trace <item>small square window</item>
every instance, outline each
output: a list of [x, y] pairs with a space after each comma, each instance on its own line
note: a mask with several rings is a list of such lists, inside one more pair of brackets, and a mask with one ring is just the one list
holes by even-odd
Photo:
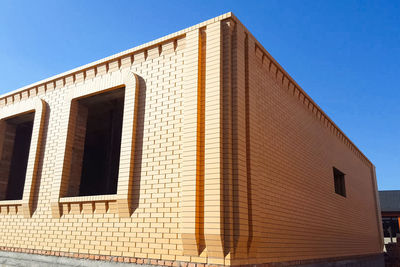
[[345, 197], [346, 197], [345, 179], [345, 174], [343, 173], [339, 170], [334, 167], [333, 166], [334, 181], [335, 191], [336, 193]]

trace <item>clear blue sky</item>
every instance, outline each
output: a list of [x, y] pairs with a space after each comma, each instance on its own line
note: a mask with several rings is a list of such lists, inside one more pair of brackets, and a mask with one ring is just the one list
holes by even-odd
[[86, 0], [28, 1], [0, 0], [0, 95], [9, 91], [122, 51], [182, 29], [229, 11], [234, 13], [273, 56], [356, 144], [377, 167], [379, 190], [400, 189], [400, 1], [353, 1], [349, 0], [335, 1], [215, 1], [114, 1]]

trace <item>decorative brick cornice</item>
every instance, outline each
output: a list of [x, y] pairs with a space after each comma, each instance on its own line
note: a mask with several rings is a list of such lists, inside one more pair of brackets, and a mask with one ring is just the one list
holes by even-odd
[[129, 67], [134, 63], [149, 60], [148, 54], [157, 51], [158, 57], [162, 53], [159, 51], [170, 52], [175, 51], [181, 44], [184, 38], [184, 33], [167, 39], [162, 39], [159, 43], [142, 48], [130, 50], [127, 51], [121, 55], [118, 54], [110, 58], [99, 61], [93, 63], [47, 79], [32, 85], [13, 92], [8, 93], [0, 97], [0, 107], [13, 104], [21, 100], [30, 98], [38, 95], [42, 95], [48, 92], [65, 87], [71, 86], [108, 73], [116, 71], [122, 68]]
[[243, 27], [250, 38], [251, 37], [254, 41], [256, 46], [248, 48], [253, 50], [256, 56], [260, 59], [266, 70], [272, 74], [281, 85], [291, 93], [298, 98], [298, 100], [308, 108], [315, 116], [320, 121], [334, 134], [368, 166], [370, 167], [374, 165], [369, 160], [356, 146], [343, 132], [329, 117], [312, 99], [283, 68], [266, 50], [239, 20], [232, 14], [230, 18]]
[[[60, 88], [92, 78], [134, 63], [136, 60], [148, 60], [148, 55], [150, 50], [157, 50], [159, 55], [165, 50], [172, 48], [175, 52], [179, 44], [184, 38], [187, 32], [200, 28], [215, 22], [224, 20], [229, 18], [235, 22], [240, 24], [246, 29], [232, 13], [230, 12], [188, 28], [125, 51], [92, 63], [74, 69], [13, 91], [0, 96], [0, 107], [7, 105]], [[369, 160], [340, 129], [329, 117], [294, 80], [283, 68], [265, 49], [253, 36], [255, 42], [255, 54], [262, 58], [263, 64], [268, 64], [268, 70], [274, 74], [278, 81], [295, 95], [308, 107], [323, 124], [327, 127], [364, 162], [368, 165], [373, 166]], [[249, 36], [252, 36], [248, 30]]]
[[334, 134], [367, 165], [372, 166], [372, 164], [369, 160], [328, 116], [312, 99], [294, 80], [265, 50], [260, 44], [256, 43], [254, 50], [256, 57], [260, 59], [263, 65], [276, 79], [278, 83], [279, 83], [302, 103], [319, 120]]
[[138, 61], [148, 60], [150, 54], [153, 54], [153, 49], [159, 56], [164, 51], [170, 50], [175, 51], [183, 41], [187, 33], [213, 23], [233, 16], [234, 15], [230, 12], [193, 26], [136, 47], [88, 64], [51, 77], [0, 96], [0, 107], [7, 105], [38, 95], [76, 83], [78, 83], [90, 78], [128, 66]]

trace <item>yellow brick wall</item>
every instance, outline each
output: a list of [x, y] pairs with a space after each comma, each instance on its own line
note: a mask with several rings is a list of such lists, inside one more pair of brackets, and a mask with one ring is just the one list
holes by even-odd
[[[249, 243], [249, 263], [273, 262], [282, 262], [308, 259], [325, 258], [378, 253], [382, 251], [379, 215], [377, 206], [375, 172], [373, 165], [353, 146], [348, 141], [331, 123], [327, 123], [317, 107], [309, 98], [268, 54], [249, 33], [246, 43], [247, 49], [248, 73], [240, 74], [248, 77], [248, 98], [248, 123], [249, 153], [250, 161], [247, 166], [250, 170], [249, 200], [251, 204], [252, 237]], [[333, 166], [346, 174], [345, 178], [347, 198], [336, 194], [334, 189]], [[246, 31], [242, 28], [238, 31]]]
[[136, 145], [136, 156], [133, 184], [134, 213], [128, 218], [120, 218], [117, 213], [112, 213], [112, 206], [109, 212], [85, 214], [84, 210], [65, 214], [59, 219], [52, 217], [50, 202], [56, 163], [58, 142], [60, 137], [60, 125], [63, 118], [63, 111], [69, 91], [74, 84], [84, 83], [90, 80], [91, 71], [87, 71], [85, 80], [81, 82], [79, 73], [75, 76], [76, 82], [70, 85], [60, 86], [54, 89], [49, 86], [45, 92], [38, 88], [37, 98], [43, 99], [48, 105], [41, 148], [38, 179], [34, 195], [34, 210], [31, 218], [23, 218], [22, 213], [12, 214], [3, 209], [0, 215], [0, 246], [22, 248], [106, 255], [127, 256], [142, 258], [167, 259], [176, 260], [182, 253], [179, 229], [179, 198], [180, 190], [182, 146], [181, 139], [182, 117], [182, 88], [184, 61], [185, 38], [182, 37], [163, 44], [160, 53], [158, 46], [149, 50], [146, 59], [143, 51], [136, 54], [132, 62], [120, 67], [110, 63], [107, 73], [102, 73], [99, 67], [96, 77], [107, 79], [108, 75], [128, 69], [137, 74], [143, 89], [139, 99], [139, 140]]
[[[376, 184], [373, 166], [306, 96], [235, 17], [230, 13], [134, 49], [49, 79], [17, 92], [0, 97], [0, 110], [6, 110], [22, 106], [32, 98], [46, 101], [45, 115], [41, 134], [36, 175], [25, 191], [23, 201], [0, 202], [0, 247], [16, 248], [96, 255], [105, 255], [174, 261], [232, 265], [286, 261], [379, 253], [381, 233], [377, 219]], [[67, 163], [62, 160], [74, 143], [67, 141], [68, 131], [80, 126], [75, 115], [76, 108], [70, 100], [117, 86], [126, 74], [130, 80], [127, 107], [133, 119], [124, 119], [122, 149], [124, 153], [117, 194], [112, 196], [69, 197], [64, 172], [79, 155], [69, 156]], [[334, 193], [332, 166], [346, 173], [347, 199]]]

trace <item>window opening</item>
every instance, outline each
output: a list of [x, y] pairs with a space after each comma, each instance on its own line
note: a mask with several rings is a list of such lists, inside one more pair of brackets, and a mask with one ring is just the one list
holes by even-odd
[[335, 168], [333, 168], [334, 180], [335, 191], [336, 193], [345, 197], [346, 197], [345, 179], [345, 174]]
[[3, 144], [0, 156], [0, 200], [22, 200], [26, 175], [29, 153], [33, 127], [34, 116], [35, 112], [28, 112], [30, 113], [21, 114], [3, 121], [3, 125], [4, 129], [2, 139]]
[[115, 90], [76, 100], [78, 108], [75, 130], [71, 168], [71, 175], [69, 185], [68, 196], [86, 196], [95, 195], [116, 194], [119, 168], [121, 141], [124, 100], [125, 88]]

